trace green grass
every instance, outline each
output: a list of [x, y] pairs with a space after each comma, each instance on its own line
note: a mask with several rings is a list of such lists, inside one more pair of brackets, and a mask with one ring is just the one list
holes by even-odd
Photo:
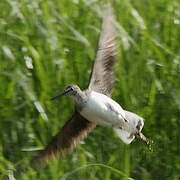
[[[38, 179], [44, 180], [49, 179], [58, 180], [62, 178], [70, 180], [111, 180], [131, 178], [141, 180], [154, 180], [159, 179], [176, 180], [180, 179], [180, 143], [179, 139], [180, 115], [180, 51], [179, 47], [180, 41], [180, 5], [178, 0], [153, 0], [149, 1], [143, 0], [136, 1], [124, 0], [113, 0], [112, 4], [115, 10], [120, 44], [119, 48], [118, 63], [116, 67], [116, 82], [113, 97], [124, 108], [137, 113], [146, 119], [143, 133], [153, 141], [152, 152], [141, 143], [137, 141], [128, 146], [122, 143], [110, 128], [98, 127], [84, 140], [84, 144], [78, 145], [74, 151], [61, 158], [53, 161], [47, 166], [36, 171], [29, 169], [18, 178], [23, 180]], [[87, 88], [92, 63], [94, 59], [101, 23], [101, 8], [105, 1], [81, 0], [30, 0], [0, 0], [0, 109], [0, 179], [4, 179], [14, 169], [25, 166], [36, 153], [24, 151], [22, 149], [40, 148], [45, 145], [71, 115], [73, 111], [73, 102], [66, 98], [51, 103], [50, 98], [63, 89], [66, 84], [76, 83], [82, 88]]]

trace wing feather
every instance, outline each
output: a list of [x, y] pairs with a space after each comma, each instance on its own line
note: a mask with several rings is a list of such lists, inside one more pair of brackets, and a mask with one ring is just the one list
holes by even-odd
[[[105, 14], [103, 20], [102, 30], [100, 35], [99, 46], [96, 57], [89, 86], [89, 89], [102, 93], [106, 95], [110, 96], [113, 87], [114, 79], [113, 75], [114, 73], [114, 68], [116, 49], [116, 45], [115, 41], [116, 37], [115, 33], [114, 20], [113, 11], [109, 4], [105, 11]], [[93, 129], [96, 125], [96, 123], [90, 122], [84, 118], [77, 112], [75, 112], [71, 119], [65, 123], [63, 127], [56, 136], [55, 135], [47, 145], [44, 150], [41, 151], [38, 155], [32, 162], [32, 167], [39, 166], [38, 162], [42, 163], [47, 161], [51, 159], [55, 156], [64, 154], [70, 150]]]
[[65, 124], [63, 127], [56, 136], [54, 136], [50, 142], [46, 145], [45, 149], [40, 152], [37, 157], [34, 158], [32, 162], [32, 167], [36, 167], [36, 165], [40, 165], [36, 163], [38, 162], [41, 163], [50, 160], [58, 155], [62, 155], [71, 150], [75, 145], [79, 143], [79, 141], [86, 137], [89, 132], [96, 126], [96, 124], [85, 119], [77, 112], [75, 112], [71, 119], [65, 123]]
[[110, 96], [111, 94], [114, 82], [114, 69], [116, 50], [116, 40], [115, 23], [115, 19], [113, 14], [113, 10], [109, 4], [106, 8], [103, 19], [102, 30], [100, 36], [97, 54], [96, 53], [96, 58], [94, 64], [90, 81], [89, 88], [91, 90]]

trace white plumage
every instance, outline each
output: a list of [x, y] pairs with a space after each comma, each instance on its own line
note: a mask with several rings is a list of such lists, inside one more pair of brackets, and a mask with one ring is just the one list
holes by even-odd
[[127, 144], [129, 144], [135, 139], [135, 135], [136, 133], [140, 133], [144, 125], [144, 119], [136, 114], [131, 112], [127, 111], [124, 110], [126, 119], [128, 120], [127, 126], [123, 129], [116, 128], [114, 129], [117, 134], [122, 140], [124, 142]]
[[92, 122], [95, 122], [100, 125], [113, 127], [118, 135], [121, 139], [121, 140], [127, 144], [131, 143], [135, 137], [135, 134], [141, 131], [144, 125], [143, 118], [133, 113], [123, 110], [121, 106], [116, 102], [107, 96], [103, 94], [92, 91], [91, 91], [89, 95], [88, 99], [85, 105], [82, 109], [80, 113], [81, 115], [87, 119]]

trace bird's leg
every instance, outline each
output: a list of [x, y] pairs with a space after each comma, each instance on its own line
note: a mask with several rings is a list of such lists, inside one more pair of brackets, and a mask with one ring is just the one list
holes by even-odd
[[147, 145], [149, 145], [149, 140], [140, 132], [139, 132], [135, 134], [135, 137], [140, 140], [142, 141]]

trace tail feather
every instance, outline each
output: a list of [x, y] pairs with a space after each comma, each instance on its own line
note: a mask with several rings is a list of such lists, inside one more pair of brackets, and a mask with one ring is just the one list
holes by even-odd
[[129, 144], [134, 140], [135, 136], [136, 135], [133, 135], [126, 131], [119, 128], [114, 128], [115, 131], [120, 138], [124, 143]]
[[144, 125], [144, 119], [136, 114], [128, 111], [124, 110], [126, 119], [126, 121], [123, 125], [122, 128], [124, 129], [119, 128], [115, 128], [115, 131], [120, 138], [124, 143], [129, 144], [136, 138], [146, 143], [147, 144], [149, 143], [147, 138], [141, 133], [141, 131]]

